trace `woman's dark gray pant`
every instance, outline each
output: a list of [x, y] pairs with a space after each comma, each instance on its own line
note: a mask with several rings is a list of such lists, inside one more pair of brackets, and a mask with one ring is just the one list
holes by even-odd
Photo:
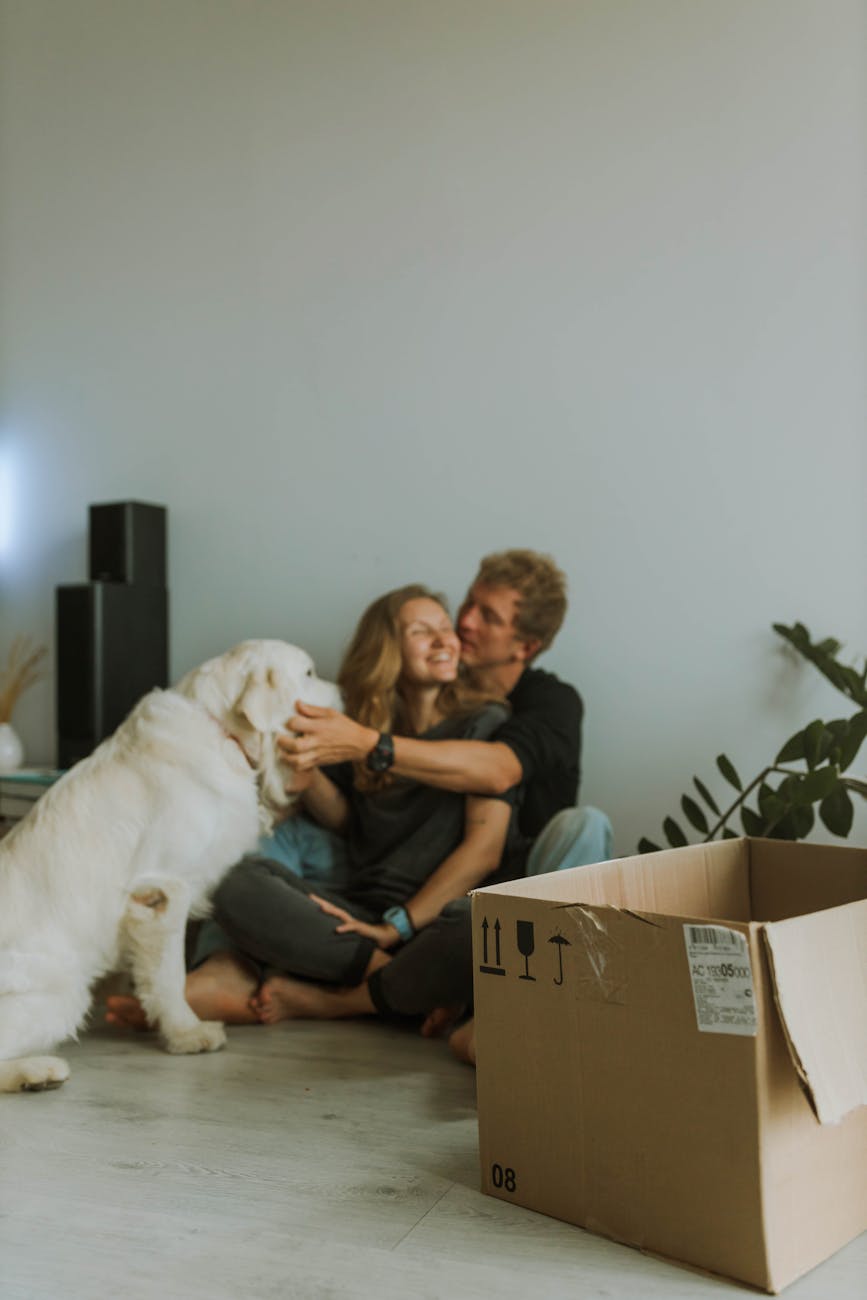
[[439, 917], [398, 950], [389, 964], [378, 969], [368, 980], [368, 988], [377, 1010], [385, 1017], [419, 1017], [438, 1007], [471, 1009], [473, 993], [472, 936], [470, 899], [461, 898], [446, 905]]
[[246, 857], [223, 878], [213, 897], [215, 919], [241, 951], [262, 964], [313, 981], [353, 987], [361, 982], [376, 945], [372, 940], [355, 933], [337, 934], [338, 920], [324, 912], [309, 896], [313, 892], [348, 910], [360, 920], [376, 923], [380, 916], [326, 888], [318, 888], [287, 871], [280, 863], [265, 858]]
[[[238, 948], [264, 966], [317, 982], [352, 988], [361, 983], [375, 947], [373, 940], [354, 933], [337, 934], [338, 920], [324, 912], [309, 896], [313, 892], [347, 910], [353, 917], [376, 924], [381, 920], [379, 913], [326, 887], [318, 887], [290, 873], [280, 864], [269, 859], [247, 857], [227, 874], [214, 895], [214, 918]], [[410, 941], [393, 951], [392, 960], [369, 977], [368, 987], [376, 1009], [385, 1017], [419, 1017], [440, 1006], [467, 1007], [472, 1003], [472, 937], [469, 899], [460, 899], [446, 905], [439, 917]]]

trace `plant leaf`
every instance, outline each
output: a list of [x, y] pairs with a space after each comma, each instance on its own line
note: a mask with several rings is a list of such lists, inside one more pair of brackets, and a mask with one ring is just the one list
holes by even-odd
[[681, 806], [684, 814], [695, 829], [706, 835], [709, 831], [709, 827], [703, 811], [694, 800], [685, 794], [681, 800]]
[[762, 836], [765, 828], [765, 820], [749, 807], [745, 805], [741, 808], [741, 818], [746, 834], [752, 836]]
[[834, 834], [844, 838], [850, 833], [854, 816], [854, 809], [851, 798], [846, 788], [838, 784], [822, 801], [819, 807], [819, 816], [826, 827]]
[[774, 797], [774, 792], [766, 781], [762, 781], [757, 793], [757, 800], [760, 813], [764, 813], [764, 803], [770, 798]]
[[796, 813], [800, 810], [793, 810], [788, 814], [770, 830], [769, 837], [774, 839], [792, 841], [799, 838], [795, 826], [795, 820]]
[[840, 766], [843, 751], [849, 737], [849, 719], [835, 719], [826, 723], [826, 727], [833, 737], [833, 742], [829, 751], [828, 760]]
[[775, 759], [776, 763], [796, 761], [805, 758], [805, 732], [801, 730], [789, 739], [780, 750]]
[[677, 822], [671, 817], [667, 817], [663, 824], [663, 829], [669, 844], [673, 847], [681, 847], [687, 845], [688, 841], [686, 836]]
[[793, 831], [792, 839], [804, 839], [811, 831], [815, 823], [815, 816], [812, 804], [793, 809], [787, 820], [790, 821]]
[[720, 810], [712, 796], [705, 785], [701, 782], [697, 776], [693, 776], [693, 780], [694, 784], [699, 794], [718, 817], [721, 815]]
[[856, 702], [863, 706], [867, 701], [867, 696], [861, 676], [854, 668], [846, 665], [837, 665], [844, 684], [843, 690]]
[[812, 804], [829, 796], [839, 785], [839, 771], [835, 765], [829, 765], [810, 772], [803, 777], [800, 783], [797, 802], [802, 805], [807, 804]]
[[809, 768], [813, 769], [819, 765], [827, 755], [833, 742], [833, 734], [827, 730], [823, 721], [818, 719], [806, 726], [803, 733], [805, 757]]
[[840, 742], [840, 752], [839, 765], [841, 770], [845, 771], [855, 760], [867, 734], [867, 708], [858, 713], [848, 720], [846, 737]]
[[639, 854], [645, 854], [660, 851], [660, 846], [651, 841], [647, 837], [643, 837], [639, 840], [638, 847]]
[[833, 638], [826, 638], [814, 644], [804, 624], [796, 623], [790, 628], [782, 624], [773, 624], [774, 630], [785, 639], [810, 662], [838, 689], [863, 707], [867, 702], [866, 680], [856, 670], [838, 662], [836, 655], [843, 646]]
[[794, 805], [797, 803], [799, 787], [804, 775], [795, 773], [785, 777], [778, 787], [777, 794], [789, 804]]
[[809, 633], [804, 625], [800, 623], [796, 623], [790, 627], [781, 623], [774, 623], [772, 629], [776, 632], [801, 652], [810, 645]]
[[789, 801], [781, 797], [763, 782], [758, 793], [758, 801], [760, 814], [765, 824], [765, 834], [780, 822], [789, 810]]
[[722, 832], [722, 839], [732, 839], [739, 838], [738, 832], [729, 827], [725, 827]]
[[717, 767], [725, 779], [737, 790], [741, 792], [743, 788], [739, 775], [733, 765], [725, 754], [719, 754], [716, 759]]

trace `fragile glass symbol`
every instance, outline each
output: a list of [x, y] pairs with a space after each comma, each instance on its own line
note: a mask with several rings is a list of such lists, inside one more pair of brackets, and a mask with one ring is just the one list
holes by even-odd
[[525, 959], [525, 973], [518, 977], [522, 980], [535, 981], [535, 977], [529, 974], [529, 957], [533, 954], [535, 947], [533, 922], [517, 920], [516, 925], [516, 935], [518, 951]]

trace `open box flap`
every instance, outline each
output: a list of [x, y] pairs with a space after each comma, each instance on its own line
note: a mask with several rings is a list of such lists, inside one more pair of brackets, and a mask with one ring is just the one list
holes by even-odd
[[856, 1107], [867, 1104], [867, 899], [862, 901], [763, 926], [774, 986], [774, 994], [795, 1066], [820, 1123], [836, 1123]]

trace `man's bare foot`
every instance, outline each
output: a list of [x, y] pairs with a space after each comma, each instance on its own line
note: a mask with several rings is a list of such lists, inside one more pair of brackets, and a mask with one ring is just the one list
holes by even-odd
[[476, 1058], [474, 1019], [470, 1018], [451, 1033], [449, 1037], [449, 1045], [454, 1055], [464, 1063], [475, 1066]]
[[[190, 1007], [201, 1019], [232, 1024], [258, 1024], [260, 1019], [249, 1003], [259, 983], [253, 969], [234, 955], [227, 952], [217, 952], [186, 977], [185, 998]], [[141, 1004], [137, 998], [129, 996], [110, 996], [107, 1000], [107, 1023], [124, 1028], [145, 1029], [149, 1027]]]
[[444, 1036], [462, 1011], [461, 1007], [442, 1007], [436, 1008], [429, 1013], [421, 1026], [420, 1032], [423, 1037], [432, 1038], [438, 1038]]
[[258, 991], [250, 1000], [250, 1006], [263, 1023], [273, 1024], [285, 1019], [307, 1018], [326, 1019], [351, 1017], [374, 1013], [375, 1009], [365, 983], [350, 989], [332, 989], [281, 975], [273, 975], [266, 980]]

